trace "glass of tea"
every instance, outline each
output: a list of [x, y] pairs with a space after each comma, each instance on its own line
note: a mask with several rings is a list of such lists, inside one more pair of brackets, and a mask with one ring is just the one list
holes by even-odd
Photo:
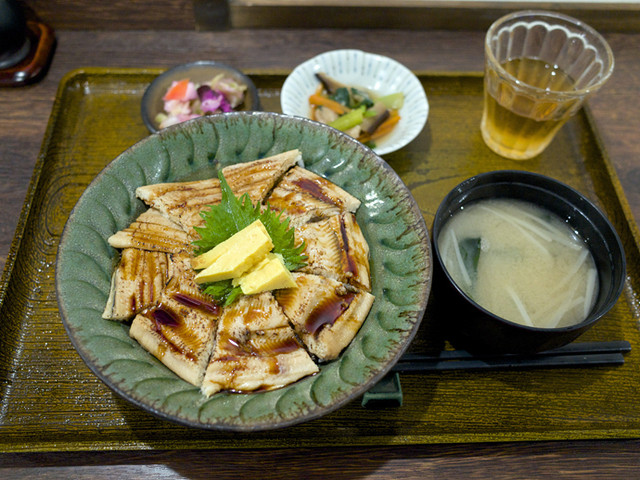
[[604, 38], [591, 27], [576, 19], [559, 13], [539, 11], [521, 11], [504, 16], [493, 23], [486, 34], [485, 45], [484, 110], [481, 125], [482, 136], [487, 146], [500, 155], [515, 160], [524, 160], [532, 158], [544, 150], [564, 123], [579, 110], [585, 99], [599, 89], [611, 75], [614, 67], [613, 53]]

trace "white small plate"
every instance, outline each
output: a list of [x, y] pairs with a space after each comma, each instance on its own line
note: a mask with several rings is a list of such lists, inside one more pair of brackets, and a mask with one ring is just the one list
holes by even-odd
[[426, 94], [418, 78], [406, 67], [393, 59], [383, 56], [352, 49], [328, 51], [310, 59], [296, 67], [284, 82], [281, 93], [281, 107], [284, 114], [309, 118], [310, 110], [308, 99], [315, 91], [319, 83], [314, 74], [322, 72], [343, 83], [367, 89], [383, 95], [399, 92], [404, 93], [404, 105], [399, 111], [401, 119], [395, 129], [378, 143], [374, 149], [377, 154], [382, 155], [398, 150], [413, 140], [423, 129], [428, 117], [429, 106]]

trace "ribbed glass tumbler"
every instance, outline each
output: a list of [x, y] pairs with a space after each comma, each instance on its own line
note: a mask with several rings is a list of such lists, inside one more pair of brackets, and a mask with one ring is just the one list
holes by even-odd
[[487, 146], [500, 155], [515, 160], [526, 160], [534, 157], [543, 151], [566, 121], [577, 112], [587, 97], [597, 91], [611, 76], [614, 65], [613, 53], [604, 38], [591, 27], [574, 18], [558, 13], [538, 11], [522, 11], [507, 15], [496, 21], [488, 30], [485, 40], [485, 79], [484, 110], [481, 125], [482, 136]]

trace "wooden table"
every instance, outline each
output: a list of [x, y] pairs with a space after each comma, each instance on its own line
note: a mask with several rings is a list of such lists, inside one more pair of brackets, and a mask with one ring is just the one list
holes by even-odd
[[[0, 204], [3, 208], [0, 217], [0, 266], [4, 267], [60, 78], [70, 70], [87, 66], [136, 67], [167, 67], [180, 63], [203, 59], [214, 59], [245, 69], [289, 70], [299, 63], [322, 51], [348, 47], [372, 51], [393, 57], [415, 71], [481, 71], [483, 64], [483, 31], [329, 30], [268, 29], [214, 32], [166, 31], [58, 31], [55, 57], [47, 76], [33, 86], [0, 89]], [[455, 478], [529, 478], [547, 475], [556, 478], [631, 478], [640, 471], [640, 440], [609, 440], [518, 443], [406, 446], [367, 448], [206, 451], [52, 453], [48, 454], [9, 454], [0, 456], [0, 478], [210, 478], [368, 478], [432, 478], [448, 476]], [[640, 217], [640, 34], [612, 33], [606, 35], [616, 56], [616, 70], [611, 80], [590, 103], [602, 139], [620, 178], [636, 222]]]

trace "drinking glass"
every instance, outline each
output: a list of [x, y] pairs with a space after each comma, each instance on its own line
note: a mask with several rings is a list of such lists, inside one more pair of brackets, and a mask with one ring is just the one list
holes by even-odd
[[595, 30], [577, 19], [558, 13], [539, 11], [520, 11], [505, 16], [494, 22], [487, 32], [485, 42], [484, 110], [481, 125], [482, 136], [488, 147], [502, 156], [516, 160], [530, 159], [543, 151], [566, 121], [579, 110], [586, 98], [598, 90], [611, 76], [614, 66], [613, 53], [604, 38]]

